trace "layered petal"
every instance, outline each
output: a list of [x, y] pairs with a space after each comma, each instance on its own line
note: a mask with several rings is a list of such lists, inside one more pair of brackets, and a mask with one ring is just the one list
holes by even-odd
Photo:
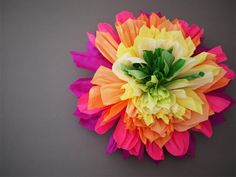
[[175, 131], [173, 134], [171, 139], [167, 142], [165, 146], [168, 152], [175, 156], [181, 156], [186, 154], [189, 146], [189, 140], [190, 140], [189, 138], [190, 136], [188, 131], [183, 132], [179, 132]]
[[163, 149], [158, 146], [155, 142], [151, 142], [153, 143], [147, 143], [146, 146], [146, 150], [149, 156], [154, 160], [164, 160], [164, 156]]
[[103, 32], [97, 31], [96, 34], [95, 44], [97, 48], [101, 53], [110, 63], [114, 63], [114, 62], [116, 59], [116, 52], [118, 47], [118, 43], [115, 40], [111, 35], [111, 34], [107, 32]]
[[87, 93], [92, 86], [91, 82], [91, 78], [81, 78], [77, 80], [71, 84], [69, 88], [71, 91], [73, 93], [78, 97], [82, 95], [83, 94]]

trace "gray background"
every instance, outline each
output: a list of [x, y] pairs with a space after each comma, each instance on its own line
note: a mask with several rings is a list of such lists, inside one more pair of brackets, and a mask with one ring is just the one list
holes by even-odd
[[[223, 124], [214, 128], [214, 135], [211, 140], [201, 135], [197, 135], [196, 155], [194, 159], [179, 160], [167, 155], [165, 161], [157, 165], [146, 157], [144, 161], [139, 161], [133, 158], [124, 161], [118, 152], [110, 156], [104, 154], [109, 135], [99, 136], [77, 125], [77, 121], [72, 114], [76, 104], [76, 99], [66, 88], [79, 76], [88, 76], [90, 73], [77, 69], [73, 64], [71, 58], [68, 54], [70, 50], [85, 50], [87, 38], [86, 31], [95, 31], [97, 22], [114, 22], [116, 12], [123, 10], [131, 10], [136, 14], [142, 9], [149, 12], [154, 11], [159, 11], [171, 18], [176, 16], [192, 23], [198, 24], [205, 29], [206, 45], [212, 47], [221, 44], [229, 58], [228, 64], [234, 69], [236, 64], [235, 45], [235, 5], [233, 0], [211, 0], [180, 0], [176, 1], [164, 0], [155, 1], [139, 0], [120, 1], [110, 0], [85, 1], [75, 0], [50, 0], [46, 1], [40, 0], [6, 0], [0, 2], [0, 17], [1, 21], [0, 26], [0, 62], [0, 87], [1, 98], [0, 107], [0, 174], [4, 176], [86, 176], [90, 177], [101, 176], [113, 177], [118, 176], [143, 176], [231, 176], [235, 175], [235, 107], [230, 109], [225, 115], [228, 120]], [[232, 83], [226, 92], [232, 95], [236, 88]]]

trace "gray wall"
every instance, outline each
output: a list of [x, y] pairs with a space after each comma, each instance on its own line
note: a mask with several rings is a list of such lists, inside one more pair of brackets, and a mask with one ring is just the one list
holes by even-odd
[[0, 1], [0, 171], [2, 170], [3, 162], [3, 108], [2, 110], [3, 106], [3, 102], [2, 97], [3, 93], [2, 91], [3, 86], [2, 88], [3, 80], [2, 82], [3, 75], [2, 77], [3, 72], [3, 68], [2, 64], [3, 58], [3, 48], [2, 50], [3, 46], [3, 40], [2, 42], [3, 36], [2, 30], [3, 26], [2, 24], [3, 10], [2, 1]]
[[[77, 121], [72, 114], [76, 104], [76, 99], [66, 88], [79, 76], [89, 76], [88, 72], [75, 68], [69, 55], [69, 50], [85, 50], [87, 37], [86, 32], [95, 30], [97, 22], [114, 22], [115, 14], [122, 10], [131, 10], [137, 14], [141, 9], [149, 12], [154, 11], [160, 11], [170, 18], [177, 17], [185, 19], [191, 23], [196, 23], [205, 29], [206, 45], [212, 47], [221, 44], [228, 55], [230, 68], [235, 68], [235, 35], [235, 5], [233, 0], [217, 0], [213, 1], [207, 0], [180, 0], [176, 1], [164, 0], [151, 1], [144, 0], [128, 1], [102, 0], [84, 0], [6, 0], [0, 2], [0, 8], [3, 13], [2, 21], [3, 29], [0, 34], [0, 42], [4, 45], [1, 54], [0, 84], [1, 101], [3, 101], [3, 109], [0, 101], [0, 112], [1, 120], [0, 125], [3, 141], [0, 141], [0, 165], [0, 174], [4, 176], [81, 176], [85, 177], [106, 176], [112, 177], [119, 176], [144, 176], [233, 176], [235, 164], [235, 107], [230, 109], [225, 115], [228, 120], [223, 124], [214, 128], [214, 135], [211, 140], [201, 135], [197, 135], [196, 155], [194, 159], [179, 160], [167, 155], [165, 161], [157, 165], [147, 158], [143, 161], [139, 161], [133, 158], [124, 161], [118, 152], [110, 156], [104, 154], [109, 135], [100, 136], [86, 130], [82, 127], [77, 125]], [[235, 92], [235, 85], [231, 84], [227, 91], [232, 96]]]

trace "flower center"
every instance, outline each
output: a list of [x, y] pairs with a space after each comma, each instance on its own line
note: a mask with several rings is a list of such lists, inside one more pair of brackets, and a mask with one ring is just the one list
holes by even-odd
[[185, 79], [190, 80], [205, 76], [204, 75], [204, 72], [199, 72], [192, 74], [186, 75], [182, 77], [177, 77], [181, 70], [185, 64], [185, 59], [175, 59], [172, 53], [173, 49], [172, 47], [167, 50], [161, 48], [157, 48], [153, 51], [144, 50], [143, 54], [143, 58], [145, 62], [139, 63], [133, 63], [130, 65], [121, 64], [121, 68], [125, 74], [132, 78], [136, 82], [135, 87], [142, 91], [142, 95], [131, 98], [133, 103], [139, 112], [139, 117], [144, 119], [147, 125], [151, 124], [154, 118], [161, 118], [165, 123], [169, 123], [169, 117], [175, 114], [180, 117], [185, 113], [184, 108], [176, 104], [176, 100], [175, 95], [171, 93], [172, 92], [165, 87], [173, 81], [180, 79]]

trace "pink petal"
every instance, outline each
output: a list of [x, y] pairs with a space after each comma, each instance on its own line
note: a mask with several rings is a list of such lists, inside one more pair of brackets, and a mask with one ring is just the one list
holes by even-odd
[[122, 144], [125, 140], [127, 132], [126, 127], [125, 129], [124, 119], [124, 115], [122, 115], [122, 117], [119, 121], [117, 125], [113, 134], [113, 137], [116, 142], [118, 146], [122, 145]]
[[141, 140], [139, 139], [133, 148], [129, 150], [129, 152], [131, 155], [138, 156], [139, 159], [142, 159], [143, 155], [143, 150], [144, 150]]
[[213, 111], [218, 113], [222, 111], [228, 107], [229, 107], [229, 106], [231, 102], [228, 100], [221, 97], [209, 95], [206, 95], [206, 98], [208, 102], [210, 107]]
[[165, 146], [168, 152], [175, 156], [181, 156], [186, 154], [188, 150], [190, 138], [189, 132], [187, 131], [183, 132], [179, 132], [175, 131], [174, 132], [171, 139], [167, 142]]
[[139, 139], [140, 141], [139, 134], [135, 129], [134, 131], [126, 130], [127, 131], [125, 139], [122, 144], [118, 144], [118, 147], [126, 150], [129, 150], [132, 149], [137, 143]]
[[212, 135], [213, 134], [211, 122], [208, 120], [206, 121], [205, 121], [201, 123], [200, 124], [200, 128], [193, 128], [194, 131], [197, 131], [202, 133], [208, 137], [210, 138]]
[[198, 26], [194, 24], [190, 26], [189, 25], [186, 21], [182, 20], [180, 20], [180, 23], [183, 29], [187, 35], [187, 36], [191, 36], [189, 37], [193, 38], [197, 36], [202, 36], [202, 35], [204, 32], [205, 31]]
[[131, 19], [135, 19], [134, 15], [132, 15], [134, 14], [128, 11], [123, 11], [119, 13], [116, 15], [116, 21], [121, 22], [119, 23], [123, 23], [130, 18]]
[[164, 156], [163, 149], [159, 147], [156, 143], [152, 142], [151, 144], [150, 142], [146, 144], [146, 150], [149, 156], [154, 160], [164, 160]]
[[228, 67], [228, 66], [224, 64], [220, 64], [221, 68], [222, 66], [226, 72], [225, 77], [231, 80], [233, 80], [235, 78], [235, 74], [234, 71], [229, 68]]
[[120, 114], [118, 114], [109, 120], [108, 122], [104, 123], [103, 124], [104, 116], [104, 115], [106, 111], [105, 109], [102, 114], [98, 120], [96, 124], [95, 129], [96, 133], [100, 134], [104, 134], [105, 133], [112, 127], [113, 127], [117, 120], [120, 116]]
[[91, 78], [81, 78], [77, 80], [71, 84], [69, 88], [71, 91], [73, 93], [78, 97], [82, 95], [83, 94], [87, 93], [92, 86], [91, 82], [90, 84]]
[[120, 39], [118, 35], [110, 24], [106, 23], [99, 23], [98, 26], [99, 31], [108, 32], [118, 44], [120, 43]]
[[207, 52], [217, 55], [216, 56], [216, 62], [219, 63], [223, 62], [227, 60], [227, 57], [223, 51], [221, 47], [222, 46], [218, 46], [214, 48], [213, 48]]

